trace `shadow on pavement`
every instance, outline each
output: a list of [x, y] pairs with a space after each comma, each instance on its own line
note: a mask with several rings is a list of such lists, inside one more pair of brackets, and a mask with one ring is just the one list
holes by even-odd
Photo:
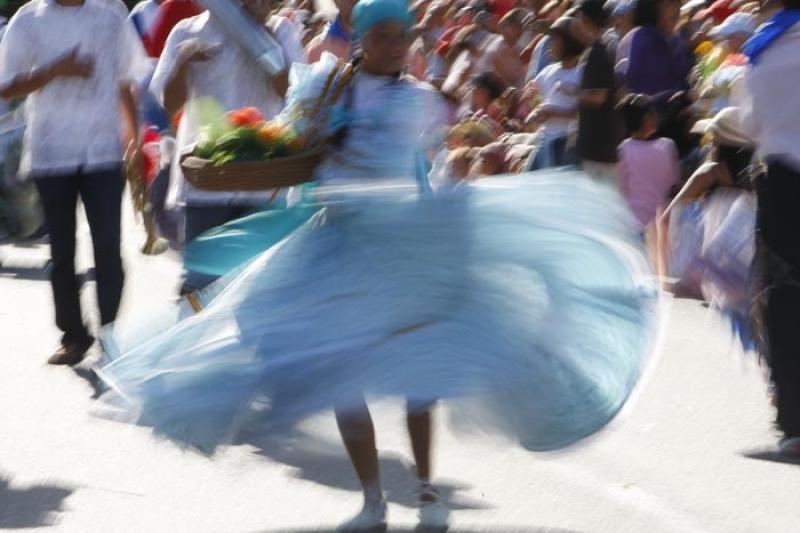
[[92, 368], [80, 367], [72, 367], [72, 369], [76, 375], [86, 381], [92, 389], [91, 399], [96, 399], [100, 398], [102, 394], [108, 390], [108, 389]]
[[33, 281], [46, 281], [49, 279], [50, 265], [49, 261], [43, 264], [31, 265], [9, 265], [5, 262], [0, 260], [0, 278], [8, 278]]
[[36, 485], [25, 488], [10, 488], [10, 480], [0, 477], [0, 529], [15, 529], [44, 527], [54, 524], [62, 510], [63, 501], [73, 493], [74, 489], [53, 485]]
[[[295, 430], [288, 435], [282, 434], [273, 438], [244, 439], [242, 443], [250, 444], [258, 448], [257, 454], [296, 469], [295, 477], [333, 488], [360, 493], [361, 488], [342, 445], [321, 440], [299, 430]], [[385, 452], [379, 457], [380, 474], [387, 502], [401, 505], [410, 508], [416, 508], [418, 502], [413, 468], [403, 456]], [[471, 510], [488, 509], [494, 507], [488, 502], [466, 497], [457, 493], [471, 487], [457, 481], [439, 478], [435, 484], [442, 499], [451, 510]]]
[[[522, 527], [495, 525], [494, 526], [465, 528], [453, 527], [446, 529], [447, 533], [582, 533], [575, 530], [569, 530], [561, 528], [554, 528], [542, 526], [538, 527]], [[314, 529], [298, 529], [262, 530], [255, 533], [276, 533], [279, 531], [283, 533], [317, 533], [336, 532], [336, 527], [322, 527]], [[434, 531], [441, 532], [444, 530], [434, 530], [422, 528], [394, 528], [390, 527], [381, 531], [387, 533], [431, 533]]]
[[[4, 261], [0, 257], [0, 278], [7, 278], [32, 281], [48, 281], [52, 265], [50, 260], [29, 263]], [[95, 271], [93, 267], [86, 271], [77, 275], [79, 288], [89, 282], [95, 281]]]
[[800, 457], [793, 457], [781, 454], [775, 450], [769, 449], [761, 449], [757, 450], [753, 450], [744, 452], [741, 455], [747, 458], [777, 463], [800, 466]]

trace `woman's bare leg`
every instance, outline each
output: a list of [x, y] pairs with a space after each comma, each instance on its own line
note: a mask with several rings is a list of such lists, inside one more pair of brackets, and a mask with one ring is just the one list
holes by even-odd
[[363, 399], [354, 405], [348, 404], [346, 408], [339, 407], [335, 409], [337, 424], [346, 449], [363, 489], [365, 500], [370, 501], [378, 501], [382, 499], [382, 490], [380, 485], [378, 461], [375, 438], [375, 430], [368, 407]]
[[449, 510], [440, 497], [439, 493], [430, 481], [432, 469], [431, 464], [431, 457], [433, 430], [432, 402], [423, 403], [409, 400], [407, 404], [407, 424], [417, 470], [420, 508], [420, 525], [425, 528], [440, 529], [446, 529], [449, 519]]
[[416, 466], [417, 475], [420, 480], [426, 482], [430, 480], [431, 474], [432, 421], [432, 404], [421, 404], [408, 401], [407, 406], [407, 425]]

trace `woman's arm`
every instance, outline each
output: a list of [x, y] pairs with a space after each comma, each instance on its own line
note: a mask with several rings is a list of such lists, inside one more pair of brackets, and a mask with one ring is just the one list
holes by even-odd
[[665, 211], [662, 218], [667, 220], [672, 210], [677, 206], [697, 199], [701, 197], [718, 183], [718, 172], [715, 164], [709, 168], [703, 169], [702, 167], [696, 172], [690, 178], [670, 204]]
[[271, 86], [277, 95], [283, 98], [286, 96], [288, 90], [289, 84], [289, 71], [288, 69], [283, 72], [269, 77], [269, 81]]
[[[199, 63], [207, 61], [221, 50], [222, 44], [208, 45], [195, 37], [177, 44], [177, 54], [176, 67], [174, 73], [168, 80], [164, 86], [163, 97], [163, 106], [170, 117], [174, 116], [183, 109], [189, 95], [188, 78], [188, 68], [193, 63]], [[173, 42], [168, 42], [167, 51], [169, 54]]]

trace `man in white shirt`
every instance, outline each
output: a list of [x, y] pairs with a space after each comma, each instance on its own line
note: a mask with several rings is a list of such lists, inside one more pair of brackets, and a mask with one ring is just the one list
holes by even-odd
[[[151, 83], [151, 90], [161, 101], [170, 117], [183, 110], [177, 133], [178, 151], [183, 154], [197, 139], [202, 129], [201, 109], [204, 101], [213, 100], [226, 111], [247, 107], [258, 108], [267, 120], [276, 116], [282, 109], [288, 84], [288, 70], [281, 75], [271, 76], [224, 32], [209, 12], [182, 21], [174, 28], [167, 41]], [[189, 242], [205, 231], [245, 215], [267, 202], [266, 193], [227, 193], [199, 191], [184, 181], [177, 157], [171, 169], [169, 203], [185, 207], [185, 243]], [[244, 5], [250, 14], [265, 24], [265, 30], [270, 32], [283, 49], [287, 65], [306, 61], [302, 45], [288, 18], [268, 16], [273, 6], [271, 0], [245, 0]], [[187, 293], [204, 287], [214, 279], [188, 272], [182, 292]]]
[[771, 376], [775, 386], [778, 425], [784, 434], [779, 451], [796, 458], [800, 456], [800, 238], [797, 230], [800, 225], [800, 100], [796, 97], [800, 75], [800, 0], [782, 0], [783, 8], [745, 46], [745, 52], [750, 58], [744, 81], [746, 87], [743, 105], [745, 125], [768, 169], [766, 177], [756, 181], [758, 202], [757, 223], [766, 297], [764, 321], [767, 344], [766, 358], [771, 365]]
[[120, 214], [124, 180], [122, 172], [124, 119], [129, 137], [134, 140], [137, 129], [136, 110], [132, 87], [147, 70], [148, 64], [135, 31], [125, 19], [127, 11], [118, 0], [33, 0], [21, 8], [10, 22], [0, 46], [0, 98], [12, 100], [26, 97], [26, 129], [20, 173], [34, 178], [41, 197], [50, 238], [53, 267], [51, 278], [55, 302], [56, 325], [63, 331], [62, 345], [49, 362], [53, 364], [77, 364], [94, 341], [83, 322], [74, 262], [77, 200], [81, 197], [92, 234], [99, 308], [103, 325], [114, 320], [120, 303], [124, 277], [120, 255]]

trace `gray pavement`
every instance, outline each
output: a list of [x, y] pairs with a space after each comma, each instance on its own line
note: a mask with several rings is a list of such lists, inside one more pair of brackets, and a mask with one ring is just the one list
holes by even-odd
[[[439, 412], [436, 456], [437, 479], [453, 511], [453, 531], [720, 533], [791, 533], [800, 531], [800, 466], [778, 462], [772, 452], [775, 441], [764, 371], [752, 357], [739, 352], [724, 325], [697, 302], [677, 300], [671, 306], [663, 350], [643, 390], [626, 416], [602, 435], [567, 453], [535, 455], [483, 436], [459, 436], [448, 429], [444, 410]], [[132, 427], [91, 416], [96, 388], [88, 363], [74, 370], [46, 366], [45, 361], [57, 342], [45, 270], [46, 246], [0, 244], [0, 352], [3, 368], [0, 378], [0, 531], [41, 527], [56, 532], [236, 532], [329, 530], [359, 507], [359, 492], [329, 413], [307, 421], [294, 436], [230, 448], [211, 460], [153, 438], [145, 428]], [[413, 486], [401, 406], [387, 401], [374, 407], [392, 530], [414, 529]], [[140, 315], [174, 297], [179, 265], [175, 255], [143, 257], [135, 251], [143, 236], [130, 217], [125, 224], [128, 283], [123, 313]], [[83, 270], [91, 265], [88, 233], [83, 225], [80, 266]], [[88, 312], [94, 291], [85, 290]], [[94, 288], [89, 275], [85, 288]]]

